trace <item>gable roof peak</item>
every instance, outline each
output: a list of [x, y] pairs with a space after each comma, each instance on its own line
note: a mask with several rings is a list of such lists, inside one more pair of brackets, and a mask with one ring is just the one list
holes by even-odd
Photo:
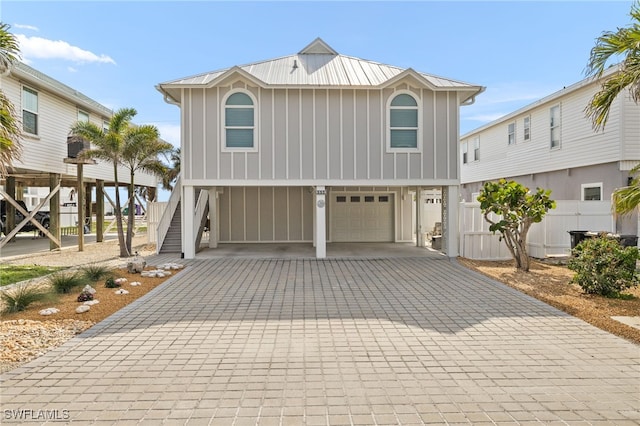
[[319, 54], [338, 55], [338, 53], [319, 37], [318, 37], [305, 47], [298, 53], [299, 55], [310, 54]]

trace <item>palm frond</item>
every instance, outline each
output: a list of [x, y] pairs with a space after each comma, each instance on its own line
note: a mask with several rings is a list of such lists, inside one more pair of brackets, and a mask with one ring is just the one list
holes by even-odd
[[597, 131], [604, 128], [609, 116], [609, 111], [614, 100], [623, 90], [628, 89], [632, 98], [636, 102], [640, 102], [640, 3], [635, 3], [631, 9], [630, 16], [634, 22], [629, 27], [619, 28], [615, 31], [605, 31], [597, 39], [594, 47], [592, 48], [585, 72], [588, 77], [601, 78], [611, 61], [623, 56], [623, 60], [619, 63], [619, 70], [608, 77], [601, 84], [601, 89], [591, 99], [585, 109], [585, 114], [592, 122], [593, 127]]

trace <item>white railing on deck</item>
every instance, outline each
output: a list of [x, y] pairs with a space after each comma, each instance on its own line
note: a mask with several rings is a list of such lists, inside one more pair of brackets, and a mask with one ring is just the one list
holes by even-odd
[[181, 197], [181, 177], [179, 175], [161, 218], [157, 225], [156, 253], [158, 254], [161, 248], [171, 224], [175, 212]]

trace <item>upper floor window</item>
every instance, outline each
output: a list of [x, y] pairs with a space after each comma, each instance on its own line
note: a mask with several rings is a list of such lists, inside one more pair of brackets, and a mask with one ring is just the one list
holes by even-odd
[[78, 110], [78, 116], [77, 120], [80, 122], [89, 122], [89, 115], [87, 112], [80, 110]]
[[26, 87], [23, 87], [22, 96], [22, 106], [23, 130], [28, 133], [35, 135], [38, 135], [38, 93], [35, 91]]
[[530, 116], [526, 116], [528, 117], [524, 117], [523, 125], [524, 135], [524, 141], [526, 141], [530, 140], [531, 136], [531, 121]]
[[516, 135], [515, 130], [515, 123], [512, 123], [508, 124], [508, 145], [512, 145], [515, 144], [516, 141], [515, 136]]
[[550, 146], [553, 150], [553, 148], [559, 148], [561, 143], [561, 116], [560, 105], [557, 105], [550, 108]]
[[468, 162], [468, 142], [464, 142], [462, 145], [462, 160], [463, 164], [467, 164]]
[[388, 137], [389, 143], [388, 147], [394, 150], [403, 149], [414, 150], [418, 149], [419, 131], [419, 110], [417, 100], [411, 95], [406, 93], [402, 93], [395, 96], [391, 101], [388, 112], [389, 132]]
[[108, 133], [109, 129], [109, 125], [110, 125], [109, 121], [105, 120], [103, 120], [102, 127], [104, 133]]
[[255, 128], [255, 108], [253, 100], [247, 93], [241, 92], [235, 92], [226, 98], [224, 112], [225, 134], [224, 132], [225, 140], [224, 147], [232, 149], [251, 149], [255, 148], [254, 132]]
[[479, 161], [480, 159], [480, 137], [476, 136], [473, 141], [473, 161]]
[[582, 184], [581, 187], [582, 193], [581, 195], [582, 201], [602, 201], [602, 183], [601, 183]]

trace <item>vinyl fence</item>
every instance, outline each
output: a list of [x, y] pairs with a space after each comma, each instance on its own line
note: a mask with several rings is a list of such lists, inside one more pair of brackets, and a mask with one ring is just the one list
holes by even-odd
[[[588, 201], [556, 200], [556, 208], [548, 212], [543, 221], [531, 227], [527, 238], [529, 254], [533, 257], [540, 258], [570, 254], [571, 244], [569, 231], [579, 230], [615, 232], [615, 221], [611, 212], [611, 201]], [[499, 240], [499, 234], [493, 235], [489, 230], [489, 224], [484, 218], [481, 212], [479, 203], [475, 202], [461, 203], [459, 212], [460, 238], [460, 252], [461, 256], [472, 259], [485, 260], [511, 260], [511, 256], [504, 242]]]
[[169, 202], [150, 202], [147, 209], [148, 225], [148, 231], [147, 231], [149, 243], [156, 243], [157, 237], [157, 226], [168, 203]]

